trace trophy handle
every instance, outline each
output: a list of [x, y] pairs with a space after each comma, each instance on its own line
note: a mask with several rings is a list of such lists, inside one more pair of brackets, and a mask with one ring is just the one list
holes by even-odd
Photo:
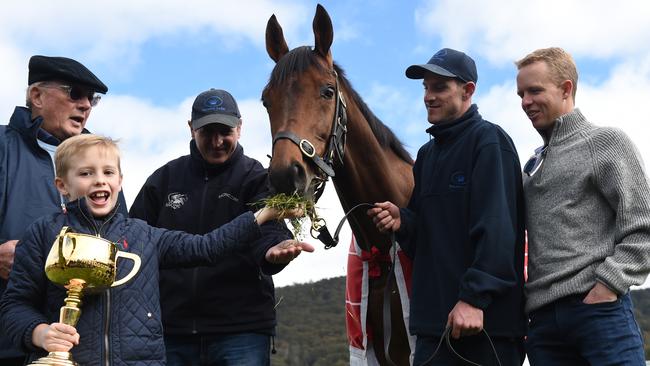
[[[57, 237], [58, 241], [59, 262], [62, 267], [68, 264], [69, 259], [66, 259], [63, 253], [64, 243], [66, 239], [66, 234], [72, 230], [67, 226], [63, 226], [60, 232]], [[70, 253], [70, 257], [76, 248], [76, 241], [72, 239], [72, 249]]]
[[130, 280], [134, 276], [136, 275], [140, 268], [141, 264], [141, 259], [137, 254], [126, 252], [121, 251], [117, 251], [115, 262], [121, 257], [133, 260], [134, 264], [132, 269], [128, 275], [119, 280], [114, 282], [111, 286], [112, 287], [120, 286]]

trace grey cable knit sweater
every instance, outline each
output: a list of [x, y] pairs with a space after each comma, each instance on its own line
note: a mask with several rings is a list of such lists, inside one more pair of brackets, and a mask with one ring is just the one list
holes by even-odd
[[599, 281], [615, 292], [625, 294], [631, 285], [641, 285], [650, 271], [650, 189], [640, 156], [629, 138], [619, 129], [597, 127], [588, 122], [579, 110], [575, 110], [557, 119], [547, 146], [545, 161], [532, 177], [524, 176], [524, 186], [529, 246], [528, 279], [526, 286], [526, 311], [530, 312], [567, 295], [586, 293]]

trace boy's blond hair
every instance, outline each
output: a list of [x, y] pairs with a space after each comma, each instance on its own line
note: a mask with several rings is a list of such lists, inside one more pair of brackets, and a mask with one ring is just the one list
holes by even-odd
[[520, 60], [515, 62], [518, 70], [536, 62], [544, 62], [548, 65], [552, 78], [558, 85], [567, 79], [573, 82], [573, 87], [572, 96], [574, 103], [577, 89], [578, 74], [576, 65], [571, 55], [561, 48], [557, 47], [549, 47], [551, 48], [537, 49]]
[[56, 177], [64, 177], [71, 167], [75, 160], [76, 156], [92, 147], [98, 147], [107, 152], [112, 152], [117, 156], [118, 168], [121, 175], [120, 158], [120, 152], [117, 144], [118, 140], [114, 140], [109, 137], [91, 134], [82, 134], [80, 135], [71, 137], [62, 142], [57, 148], [54, 156], [56, 173]]

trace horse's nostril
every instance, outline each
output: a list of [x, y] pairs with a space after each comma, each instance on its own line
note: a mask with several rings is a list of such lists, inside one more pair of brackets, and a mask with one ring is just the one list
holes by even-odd
[[292, 193], [297, 192], [300, 194], [304, 194], [306, 187], [306, 175], [304, 167], [299, 162], [294, 162], [285, 168], [272, 168], [270, 172], [270, 181], [273, 189], [278, 193], [292, 194]]
[[294, 177], [294, 180], [302, 175], [303, 177], [304, 175], [304, 170], [301, 165], [296, 162], [292, 163], [290, 169], [291, 170], [290, 174]]

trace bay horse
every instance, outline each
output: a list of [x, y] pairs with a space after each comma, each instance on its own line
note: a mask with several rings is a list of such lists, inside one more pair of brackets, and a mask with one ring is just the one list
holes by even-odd
[[[331, 18], [319, 3], [313, 21], [315, 47], [302, 46], [289, 51], [282, 29], [274, 14], [268, 21], [266, 31], [266, 46], [268, 54], [276, 63], [262, 94], [262, 101], [269, 115], [273, 144], [272, 156], [269, 168], [271, 184], [276, 192], [291, 194], [295, 192], [307, 197], [317, 196], [328, 176], [331, 176], [343, 210], [347, 212], [358, 204], [390, 201], [401, 207], [406, 207], [414, 184], [412, 173], [413, 160], [397, 138], [371, 111], [346, 78], [343, 71], [333, 60], [330, 48], [334, 39]], [[372, 329], [374, 354], [381, 365], [409, 365], [410, 348], [403, 319], [399, 294], [393, 281], [388, 281], [390, 263], [380, 261], [381, 275], [369, 281], [368, 325]], [[390, 236], [380, 233], [363, 209], [352, 212], [349, 217], [350, 226], [360, 247], [368, 252], [373, 245], [386, 255], [391, 247]], [[386, 283], [391, 284], [390, 290], [391, 328], [389, 358], [385, 357], [383, 338], [385, 340], [382, 313]]]

